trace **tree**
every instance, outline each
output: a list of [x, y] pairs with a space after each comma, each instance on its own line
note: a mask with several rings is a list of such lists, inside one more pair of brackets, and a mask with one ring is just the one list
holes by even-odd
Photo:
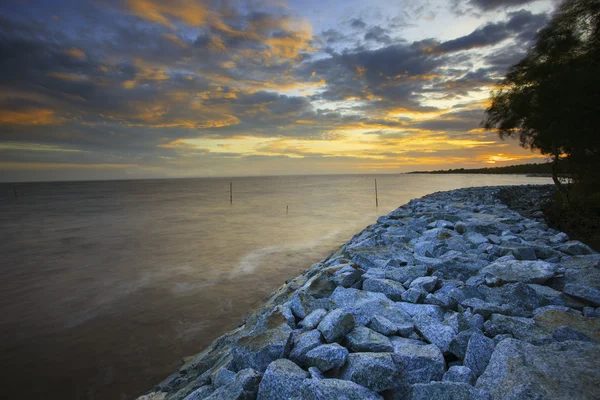
[[548, 25], [538, 33], [535, 44], [530, 48], [525, 58], [511, 68], [497, 90], [492, 92], [491, 105], [486, 111], [486, 118], [482, 123], [485, 129], [497, 131], [501, 138], [518, 137], [522, 146], [551, 157], [553, 166], [553, 179], [560, 191], [567, 193], [557, 176], [557, 166], [562, 158], [572, 178], [598, 186], [600, 182], [600, 78], [600, 0], [568, 0], [560, 5]]

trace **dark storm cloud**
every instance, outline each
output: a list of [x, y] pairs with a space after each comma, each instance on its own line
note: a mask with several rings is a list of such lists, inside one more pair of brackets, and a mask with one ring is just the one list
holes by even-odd
[[392, 40], [387, 31], [379, 26], [374, 26], [367, 30], [363, 38], [368, 41], [369, 40], [385, 44], [390, 44]]
[[533, 2], [537, 0], [470, 0], [468, 3], [482, 10], [487, 11], [496, 10], [496, 9], [512, 7], [522, 6]]
[[534, 14], [525, 10], [520, 10], [519, 12], [509, 13], [509, 20], [497, 23], [491, 23], [477, 29], [468, 35], [451, 40], [443, 42], [436, 46], [433, 51], [440, 53], [448, 53], [490, 46], [497, 44], [511, 37], [515, 37], [522, 42], [531, 41], [539, 29], [547, 23], [547, 18], [546, 14]]
[[360, 19], [356, 18], [350, 21], [350, 26], [353, 28], [358, 29], [362, 29], [366, 28], [367, 24]]

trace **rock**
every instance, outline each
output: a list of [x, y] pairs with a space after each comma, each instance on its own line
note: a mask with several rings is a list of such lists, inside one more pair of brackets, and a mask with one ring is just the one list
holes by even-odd
[[555, 265], [542, 261], [527, 261], [514, 260], [510, 261], [500, 262], [496, 261], [481, 270], [480, 275], [486, 275], [495, 277], [506, 283], [516, 282], [542, 284], [554, 276], [556, 269]]
[[236, 373], [225, 368], [221, 368], [216, 374], [213, 382], [213, 386], [216, 390], [217, 389], [231, 382], [235, 378], [236, 374]]
[[210, 396], [206, 397], [206, 400], [220, 400], [224, 399], [239, 400], [251, 400], [256, 398], [261, 379], [261, 375], [258, 371], [248, 368], [247, 369], [243, 369], [237, 373], [234, 379], [226, 385], [221, 387], [213, 392]]
[[345, 362], [349, 353], [346, 348], [336, 343], [319, 346], [308, 352], [306, 356], [306, 365], [313, 366], [324, 372], [334, 368], [338, 368], [344, 365]]
[[534, 316], [535, 325], [547, 333], [552, 333], [557, 329], [563, 326], [567, 326], [580, 332], [599, 342], [600, 342], [600, 319], [581, 316], [572, 312], [557, 310], [548, 310]]
[[399, 326], [404, 325], [411, 320], [407, 313], [398, 305], [401, 303], [395, 303], [381, 293], [377, 293], [353, 289], [347, 289], [338, 287], [331, 296], [332, 303], [337, 307], [342, 308], [353, 314], [357, 325], [366, 325], [373, 317], [378, 315], [386, 318]]
[[401, 372], [400, 380], [404, 383], [409, 384], [427, 382], [434, 380], [440, 380], [444, 374], [445, 366], [445, 360], [441, 352], [437, 346], [404, 338], [392, 337], [391, 341], [394, 346], [394, 353], [393, 358]]
[[291, 300], [290, 307], [294, 315], [299, 318], [303, 319], [314, 310], [314, 302], [309, 295], [301, 291], [297, 291], [294, 295]]
[[233, 349], [232, 353], [234, 362], [238, 369], [253, 368], [260, 372], [265, 370], [269, 364], [273, 361], [286, 356], [289, 350], [291, 344], [288, 340], [292, 331], [288, 325], [282, 325], [278, 328], [272, 329], [254, 336], [248, 336], [241, 338]]
[[489, 320], [484, 325], [485, 331], [487, 336], [494, 336], [498, 334], [511, 334], [516, 338], [536, 345], [550, 342], [552, 340], [549, 334], [547, 333], [535, 324], [534, 320], [528, 318], [507, 316], [499, 314], [493, 314]]
[[321, 345], [322, 343], [321, 333], [317, 330], [312, 330], [303, 333], [297, 336], [294, 341], [294, 345], [288, 357], [293, 361], [301, 365], [305, 364], [305, 357], [308, 352], [313, 349]]
[[385, 270], [385, 278], [396, 281], [401, 283], [410, 282], [415, 279], [419, 277], [425, 276], [428, 272], [426, 266], [405, 266], [407, 267], [392, 268]]
[[465, 223], [461, 222], [456, 222], [454, 225], [454, 229], [457, 233], [462, 234], [463, 234], [467, 232], [467, 227]]
[[349, 380], [377, 392], [393, 388], [400, 377], [400, 372], [393, 359], [391, 353], [350, 353], [348, 357], [346, 364], [340, 371], [340, 379]]
[[[371, 319], [368, 325], [368, 327], [376, 332], [380, 333], [387, 336], [396, 334], [398, 331], [397, 325], [393, 323], [386, 318], [381, 316], [376, 316]], [[411, 332], [412, 330], [412, 323], [411, 325]]]
[[493, 340], [475, 332], [470, 338], [464, 360], [464, 365], [470, 369], [478, 378], [484, 371], [494, 350], [495, 345]]
[[585, 285], [579, 284], [566, 284], [563, 291], [566, 294], [582, 301], [595, 307], [600, 307], [600, 289], [593, 287]]
[[361, 277], [365, 270], [354, 268], [348, 265], [344, 267], [335, 273], [333, 279], [337, 286], [347, 287], [346, 288], [350, 287], [360, 280]]
[[476, 378], [471, 369], [465, 366], [451, 366], [448, 370], [444, 375], [442, 380], [445, 382], [451, 382], [466, 383], [472, 385], [474, 385], [476, 381]]
[[596, 318], [600, 318], [600, 308], [586, 307], [584, 307], [583, 310], [583, 314], [585, 317]]
[[463, 236], [466, 241], [471, 244], [475, 246], [478, 246], [485, 243], [489, 243], [488, 239], [486, 237], [479, 233], [473, 232], [466, 232]]
[[563, 326], [558, 328], [552, 333], [552, 337], [555, 341], [560, 342], [568, 341], [571, 340], [576, 341], [595, 342], [590, 337], [581, 332], [567, 326]]
[[401, 300], [401, 295], [405, 292], [405, 288], [399, 283], [393, 280], [387, 279], [368, 279], [363, 282], [363, 290], [367, 291], [374, 292], [382, 293], [392, 300], [397, 301]]
[[415, 326], [416, 329], [426, 340], [435, 345], [444, 353], [449, 352], [449, 345], [458, 332], [451, 327], [443, 324], [440, 322], [432, 318], [424, 316], [419, 316], [414, 318]]
[[323, 335], [326, 341], [330, 343], [343, 339], [344, 336], [354, 328], [355, 322], [353, 315], [345, 310], [341, 309], [337, 309], [328, 313], [319, 324], [317, 328]]
[[[206, 398], [212, 394], [215, 390], [213, 386], [208, 385], [204, 385], [196, 389], [184, 398], [184, 400], [202, 400]], [[163, 397], [159, 398], [158, 397], [146, 398], [143, 396], [136, 400], [164, 400], [164, 392]]]
[[586, 245], [578, 241], [570, 241], [556, 247], [554, 248], [557, 250], [569, 255], [575, 256], [580, 255], [585, 255], [594, 253], [594, 251]]
[[300, 320], [299, 326], [305, 329], [310, 330], [316, 328], [324, 316], [327, 314], [327, 310], [323, 309], [318, 309], [313, 311], [308, 315], [301, 321]]
[[421, 287], [412, 287], [404, 292], [401, 296], [401, 300], [407, 302], [417, 304], [415, 303], [420, 303], [426, 298], [427, 294]]
[[467, 330], [458, 333], [452, 340], [449, 345], [449, 352], [453, 354], [460, 360], [464, 359], [467, 351], [468, 343], [470, 339], [473, 334], [478, 333], [476, 330]]
[[308, 378], [309, 374], [293, 362], [287, 359], [279, 359], [269, 364], [260, 383], [259, 387], [257, 400], [271, 400], [292, 398], [297, 395], [300, 390], [304, 380]]
[[311, 379], [325, 379], [325, 377], [319, 368], [315, 367], [310, 367], [309, 366], [308, 371], [311, 377]]
[[490, 394], [485, 391], [474, 387], [466, 383], [448, 382], [432, 382], [425, 384], [416, 384], [411, 387], [406, 398], [408, 400], [429, 400], [433, 399], [438, 400], [491, 400]]
[[305, 381], [301, 391], [300, 399], [305, 400], [322, 400], [326, 399], [347, 400], [383, 400], [383, 398], [376, 393], [362, 386], [350, 381], [337, 379], [325, 379], [321, 380], [311, 379]]
[[600, 370], [600, 346], [586, 342], [567, 342], [536, 346], [515, 339], [507, 339], [498, 344], [485, 371], [478, 380], [476, 386], [489, 392], [494, 400], [507, 399], [536, 399], [541, 398], [550, 400], [557, 399], [592, 399], [598, 397], [598, 388], [600, 384], [600, 375], [596, 372]]
[[390, 341], [387, 337], [368, 328], [359, 326], [354, 328], [346, 337], [347, 343], [347, 347], [354, 352], [389, 352], [393, 351], [393, 347]]
[[410, 287], [411, 288], [420, 288], [427, 292], [432, 292], [435, 288], [439, 281], [438, 277], [432, 276], [427, 276], [423, 277], [417, 278], [411, 282]]

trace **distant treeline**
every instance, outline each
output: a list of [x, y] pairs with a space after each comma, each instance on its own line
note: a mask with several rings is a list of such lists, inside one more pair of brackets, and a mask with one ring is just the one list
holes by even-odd
[[471, 169], [459, 168], [461, 169], [454, 169], [430, 171], [418, 171], [408, 172], [411, 174], [533, 174], [552, 175], [552, 165], [549, 163], [532, 163], [530, 164], [514, 165], [498, 167]]

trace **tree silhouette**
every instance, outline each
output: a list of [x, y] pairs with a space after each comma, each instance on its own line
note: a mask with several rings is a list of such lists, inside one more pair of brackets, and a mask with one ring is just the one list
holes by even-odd
[[530, 48], [525, 58], [511, 68], [497, 90], [492, 92], [491, 105], [486, 111], [486, 118], [482, 123], [485, 129], [497, 131], [501, 138], [518, 137], [522, 146], [551, 157], [553, 165], [553, 179], [560, 191], [567, 193], [557, 176], [556, 166], [561, 159], [565, 159], [568, 172], [575, 180], [597, 185], [600, 179], [600, 78], [600, 0], [568, 0], [560, 5], [548, 25], [538, 33], [535, 44]]

